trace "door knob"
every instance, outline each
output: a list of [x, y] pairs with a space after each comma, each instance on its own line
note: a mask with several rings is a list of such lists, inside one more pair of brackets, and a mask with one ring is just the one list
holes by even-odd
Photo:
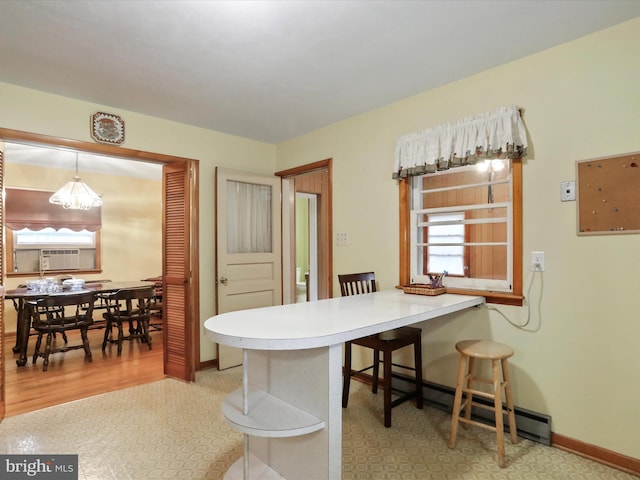
[[228, 279], [226, 277], [222, 276], [221, 278], [220, 276], [219, 282], [224, 285], [227, 285], [228, 281]]

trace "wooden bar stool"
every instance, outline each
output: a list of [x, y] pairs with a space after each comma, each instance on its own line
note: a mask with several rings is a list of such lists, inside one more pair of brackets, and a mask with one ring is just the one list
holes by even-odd
[[[459, 364], [448, 448], [455, 448], [458, 422], [463, 422], [491, 430], [496, 432], [498, 456], [498, 464], [501, 468], [505, 468], [504, 427], [502, 401], [502, 388], [505, 392], [506, 406], [511, 442], [515, 444], [517, 440], [517, 433], [507, 360], [515, 353], [510, 347], [489, 340], [465, 340], [457, 343], [456, 348], [460, 354]], [[471, 419], [471, 412], [472, 406], [494, 411], [495, 417], [495, 427]], [[474, 374], [475, 359], [492, 361], [492, 379], [480, 377]], [[492, 386], [492, 392], [488, 393], [474, 388], [474, 382], [486, 383]], [[473, 395], [493, 400], [493, 406], [487, 405], [473, 401]], [[466, 401], [461, 401], [464, 392]], [[461, 410], [464, 411], [464, 416], [460, 416]]]
[[[384, 427], [391, 428], [391, 409], [412, 398], [416, 397], [416, 408], [423, 409], [422, 380], [422, 351], [421, 344], [422, 334], [421, 329], [413, 327], [401, 327], [395, 329], [345, 342], [345, 358], [343, 378], [343, 393], [342, 404], [343, 408], [347, 408], [351, 377], [362, 376], [365, 371], [372, 370], [372, 393], [377, 393], [379, 381], [379, 365], [383, 363], [383, 371], [382, 382], [384, 409]], [[376, 292], [375, 276], [373, 272], [338, 275], [342, 296], [348, 296]], [[392, 377], [400, 378], [398, 374], [392, 371], [392, 366], [414, 372], [415, 390], [400, 394], [397, 398], [392, 400]], [[351, 369], [352, 344], [368, 348], [373, 350], [372, 364], [365, 368], [355, 371]], [[413, 346], [414, 358], [414, 367], [392, 363], [392, 352], [407, 346]], [[383, 359], [379, 360], [382, 352]]]

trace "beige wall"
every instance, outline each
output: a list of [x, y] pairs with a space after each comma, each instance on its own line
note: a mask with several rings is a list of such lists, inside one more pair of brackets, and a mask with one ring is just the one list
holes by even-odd
[[[504, 319], [500, 311], [516, 324], [526, 322], [529, 308], [495, 306], [496, 310], [484, 308], [423, 324], [426, 379], [453, 386], [456, 366], [454, 343], [463, 338], [486, 337], [512, 345], [516, 352], [511, 364], [516, 402], [520, 406], [552, 415], [554, 432], [640, 459], [636, 410], [640, 400], [640, 376], [637, 355], [640, 329], [637, 299], [640, 286], [640, 247], [638, 235], [576, 237], [576, 202], [560, 202], [560, 181], [575, 179], [575, 161], [640, 150], [640, 18], [590, 36], [352, 118], [277, 146], [277, 168], [281, 170], [332, 156], [334, 187], [334, 232], [347, 232], [351, 244], [334, 248], [334, 274], [375, 269], [381, 288], [392, 288], [398, 280], [398, 190], [391, 178], [395, 140], [400, 135], [512, 104], [522, 107], [531, 145], [524, 166], [524, 286], [531, 308], [531, 321], [526, 329], [515, 328]], [[533, 278], [527, 263], [532, 249], [546, 252], [546, 272]], [[376, 215], [362, 215], [364, 206]], [[354, 180], [364, 175], [366, 182]]]
[[[103, 270], [101, 274], [79, 275], [80, 278], [107, 278], [115, 281], [126, 280], [137, 280], [162, 274], [162, 226], [161, 207], [162, 197], [162, 180], [155, 180], [102, 174], [90, 172], [80, 172], [82, 179], [103, 197], [101, 238], [102, 242], [102, 264]], [[37, 167], [13, 163], [5, 163], [5, 186], [51, 190], [55, 190], [71, 179], [74, 173], [70, 170]], [[6, 332], [15, 332], [15, 311], [8, 300], [6, 304], [5, 328]], [[25, 281], [26, 277], [12, 277], [6, 279], [6, 288], [12, 288]]]
[[143, 115], [117, 108], [80, 101], [23, 88], [0, 82], [0, 127], [77, 140], [92, 142], [89, 129], [89, 117], [96, 111], [104, 111], [120, 115], [126, 122], [126, 141], [123, 147], [195, 159], [199, 161], [200, 185], [200, 230], [199, 234], [200, 256], [200, 326], [201, 344], [200, 353], [202, 362], [215, 358], [215, 345], [205, 338], [202, 326], [205, 320], [215, 314], [214, 253], [214, 172], [216, 166], [260, 173], [273, 173], [275, 169], [275, 145], [268, 144]]

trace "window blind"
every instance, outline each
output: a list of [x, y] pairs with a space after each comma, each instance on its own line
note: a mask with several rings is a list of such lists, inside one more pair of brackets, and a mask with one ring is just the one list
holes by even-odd
[[49, 204], [49, 197], [55, 192], [49, 191], [24, 189], [7, 187], [5, 191], [5, 225], [12, 230], [20, 230], [26, 228], [33, 230], [40, 230], [47, 227], [56, 229], [67, 228], [73, 231], [87, 230], [94, 232], [101, 228], [101, 207], [97, 207], [86, 210], [77, 210], [65, 209], [59, 205]]

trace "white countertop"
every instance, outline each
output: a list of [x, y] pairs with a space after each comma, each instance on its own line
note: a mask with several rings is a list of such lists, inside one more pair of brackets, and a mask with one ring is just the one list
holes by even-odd
[[296, 350], [329, 346], [387, 330], [416, 323], [485, 303], [484, 297], [447, 294], [432, 296], [405, 294], [402, 290], [392, 289], [373, 293], [308, 302], [230, 312], [214, 316], [205, 321], [204, 327], [207, 337], [216, 342], [238, 348], [265, 350]]

